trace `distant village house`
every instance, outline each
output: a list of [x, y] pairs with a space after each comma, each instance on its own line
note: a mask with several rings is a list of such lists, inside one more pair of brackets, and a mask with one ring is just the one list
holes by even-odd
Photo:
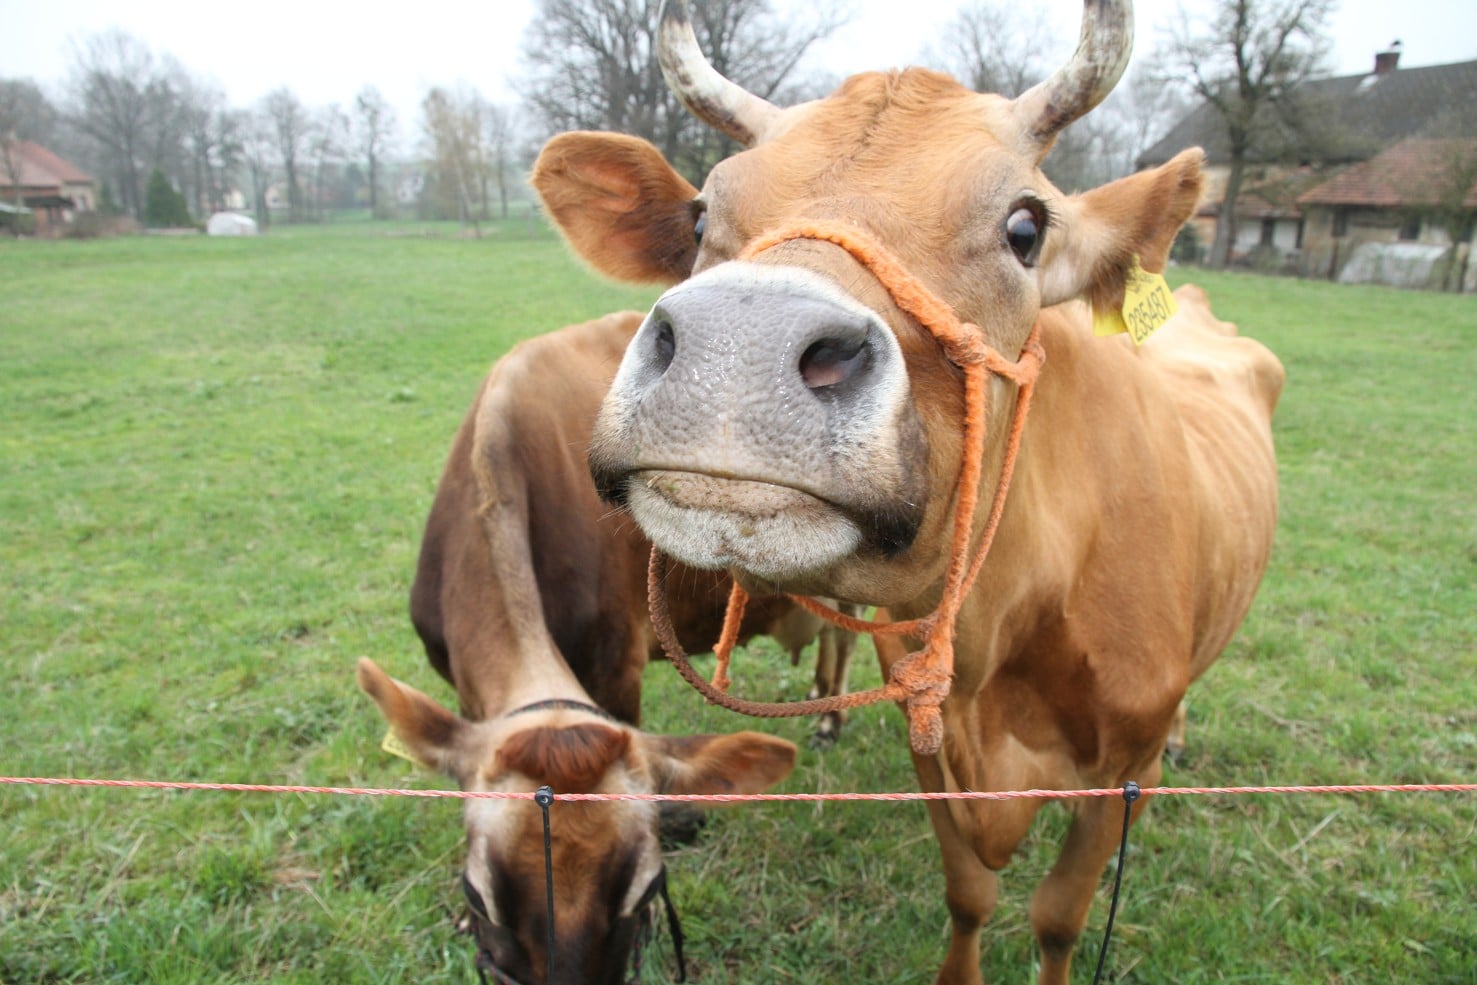
[[[1407, 286], [1477, 290], [1477, 264], [1472, 263], [1471, 248], [1477, 206], [1477, 61], [1401, 69], [1399, 42], [1377, 55], [1371, 73], [1309, 81], [1297, 90], [1300, 124], [1278, 130], [1251, 161], [1234, 217], [1233, 262], [1310, 277], [1381, 282]], [[1220, 216], [1229, 163], [1226, 135], [1215, 108], [1203, 103], [1137, 160], [1140, 168], [1161, 164], [1185, 147], [1199, 145], [1207, 151], [1207, 193], [1193, 221], [1200, 243], [1209, 244]]]
[[97, 204], [97, 185], [92, 177], [58, 155], [36, 143], [0, 137], [0, 201], [11, 216], [28, 214], [34, 217], [34, 232], [39, 235], [55, 234], [72, 221], [77, 213], [94, 211]]

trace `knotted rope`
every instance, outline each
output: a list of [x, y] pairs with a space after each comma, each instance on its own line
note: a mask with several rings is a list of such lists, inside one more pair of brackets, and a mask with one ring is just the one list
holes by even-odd
[[[914, 318], [937, 339], [947, 358], [964, 372], [964, 450], [956, 489], [954, 526], [942, 598], [933, 613], [919, 619], [882, 623], [851, 618], [807, 597], [790, 596], [797, 604], [845, 629], [877, 635], [912, 635], [922, 638], [922, 646], [895, 663], [884, 686], [865, 691], [795, 702], [756, 702], [728, 695], [728, 668], [748, 594], [734, 583], [719, 644], [713, 682], [706, 681], [691, 665], [678, 642], [663, 588], [667, 560], [653, 547], [648, 575], [649, 602], [655, 632], [669, 660], [683, 678], [712, 703], [754, 717], [788, 717], [822, 714], [887, 700], [902, 702], [909, 722], [910, 744], [917, 753], [930, 756], [940, 749], [943, 733], [940, 707], [948, 694], [953, 676], [955, 623], [962, 604], [978, 574], [1000, 523], [1036, 380], [1045, 359], [1039, 324], [1033, 326], [1018, 360], [1012, 362], [989, 345], [977, 325], [960, 320], [951, 307], [907, 271], [889, 252], [862, 231], [847, 227], [826, 228], [803, 224], [778, 230], [751, 243], [738, 257], [746, 260], [786, 242], [805, 239], [829, 242], [842, 248], [867, 269], [889, 293], [898, 308]], [[983, 468], [988, 421], [988, 384], [990, 372], [1014, 382], [1019, 388], [993, 501], [978, 547], [971, 558], [970, 544]]]

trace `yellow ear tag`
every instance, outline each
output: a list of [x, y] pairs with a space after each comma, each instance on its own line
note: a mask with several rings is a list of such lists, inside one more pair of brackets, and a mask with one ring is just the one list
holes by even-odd
[[430, 765], [417, 756], [407, 744], [390, 728], [381, 743], [382, 750], [392, 755], [409, 761], [419, 766], [426, 767]]
[[1124, 303], [1121, 311], [1100, 311], [1094, 307], [1094, 333], [1103, 336], [1128, 332], [1136, 345], [1141, 345], [1177, 311], [1177, 306], [1165, 280], [1161, 275], [1144, 271], [1136, 256], [1126, 273]]

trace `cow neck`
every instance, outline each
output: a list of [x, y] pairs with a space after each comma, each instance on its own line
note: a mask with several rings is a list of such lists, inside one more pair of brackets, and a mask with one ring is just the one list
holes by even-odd
[[[951, 306], [910, 273], [894, 256], [868, 235], [851, 226], [800, 224], [779, 229], [752, 242], [737, 258], [748, 259], [784, 243], [806, 239], [837, 244], [871, 272], [897, 305], [932, 334], [949, 360], [963, 371], [965, 407], [964, 452], [956, 485], [954, 526], [942, 597], [935, 611], [918, 619], [885, 623], [852, 618], [807, 597], [790, 596], [797, 604], [845, 629], [877, 635], [908, 635], [922, 638], [922, 646], [892, 666], [887, 683], [876, 689], [795, 702], [756, 702], [730, 696], [727, 670], [748, 595], [736, 581], [732, 589], [722, 633], [714, 649], [717, 661], [711, 683], [696, 672], [678, 642], [663, 588], [668, 560], [653, 546], [648, 574], [648, 595], [654, 627], [665, 652], [682, 677], [714, 704], [755, 717], [791, 717], [822, 714], [886, 700], [904, 703], [912, 749], [923, 756], [938, 753], [944, 736], [940, 706], [948, 695], [953, 674], [955, 625], [960, 609], [981, 568], [1000, 523], [1035, 384], [1045, 360], [1038, 319], [1016, 360], [1009, 360], [988, 344], [978, 325], [960, 320]], [[988, 387], [991, 373], [1018, 384], [1011, 425], [991, 507], [978, 546], [971, 550], [971, 538], [978, 502], [988, 424]]]

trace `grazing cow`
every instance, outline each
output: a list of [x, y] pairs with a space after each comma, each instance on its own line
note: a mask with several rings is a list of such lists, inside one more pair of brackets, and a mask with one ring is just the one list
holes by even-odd
[[[693, 566], [730, 569], [744, 585], [883, 605], [899, 621], [932, 613], [943, 598], [964, 454], [964, 371], [933, 333], [943, 310], [959, 320], [963, 340], [1005, 355], [1046, 353], [992, 550], [954, 620], [952, 679], [935, 740], [913, 756], [922, 787], [931, 791], [1106, 787], [1159, 781], [1161, 753], [1187, 686], [1220, 654], [1248, 610], [1270, 550], [1277, 500], [1270, 420], [1284, 377], [1276, 357], [1212, 317], [1201, 293], [1180, 291], [1180, 314], [1139, 348], [1125, 338], [1096, 338], [1088, 305], [1106, 319], [1120, 310], [1140, 268], [1157, 272], [1201, 192], [1200, 150], [1078, 196], [1063, 195], [1038, 169], [1060, 131], [1103, 99], [1122, 72], [1132, 44], [1127, 0], [1086, 0], [1081, 43], [1069, 64], [1015, 100], [968, 91], [946, 76], [920, 69], [856, 75], [825, 99], [782, 110], [727, 81], [701, 57], [683, 4], [668, 2], [661, 28], [661, 60], [669, 83], [692, 111], [746, 148], [714, 167], [698, 193], [646, 143], [614, 134], [572, 133], [551, 140], [535, 168], [534, 184], [572, 247], [607, 275], [670, 284], [633, 340], [597, 420], [590, 465], [603, 494], [626, 507], [662, 552]], [[943, 856], [953, 933], [939, 981], [978, 983], [980, 927], [996, 906], [996, 877], [1026, 833], [1041, 801], [932, 803], [929, 810]], [[1120, 800], [1076, 800], [1069, 835], [1029, 907], [1045, 983], [1064, 983], [1102, 871], [1119, 842]], [[998, 483], [1018, 382], [990, 376], [979, 496], [987, 504]], [[884, 665], [897, 666], [903, 646], [881, 641]], [[976, 543], [987, 522], [983, 510], [972, 520]]]
[[[463, 715], [475, 721], [488, 716], [475, 675], [506, 673], [506, 668], [489, 660], [508, 628], [487, 618], [485, 600], [468, 594], [467, 581], [493, 559], [483, 552], [483, 511], [490, 496], [516, 495], [527, 501], [508, 506], [527, 534], [506, 548], [527, 552], [511, 570], [478, 576], [484, 591], [512, 592], [512, 576], [531, 572], [543, 623], [531, 630], [551, 640], [596, 704], [627, 724], [639, 724], [641, 674], [648, 657], [660, 656], [645, 604], [649, 541], [629, 518], [614, 515], [598, 497], [586, 465], [588, 439], [601, 400], [627, 343], [640, 324], [640, 315], [628, 313], [573, 327], [519, 345], [493, 368], [457, 434], [426, 525], [411, 601], [411, 618], [433, 667], [457, 690]], [[844, 691], [855, 634], [839, 630], [777, 594], [756, 600], [746, 614], [738, 640], [767, 634], [797, 661], [808, 643], [819, 640], [814, 694], [827, 695]], [[674, 622], [684, 646], [699, 651], [710, 648], [720, 633], [730, 585], [727, 575], [677, 566], [668, 577]], [[833, 713], [817, 723], [818, 742], [835, 739], [843, 718]]]
[[[715, 736], [658, 737], [638, 731], [640, 674], [650, 647], [644, 598], [647, 543], [633, 523], [599, 503], [585, 462], [588, 434], [604, 391], [641, 316], [630, 313], [568, 328], [521, 344], [495, 365], [458, 432], [428, 521], [412, 596], [412, 619], [434, 667], [456, 687], [461, 716], [361, 659], [357, 678], [414, 758], [455, 778], [464, 791], [532, 791], [546, 783], [557, 793], [760, 792], [781, 781], [793, 768], [796, 748], [787, 741], [752, 732]], [[469, 847], [464, 882], [481, 966], [499, 982], [620, 983], [663, 877], [655, 803], [556, 803], [551, 813], [556, 942], [553, 962], [546, 946], [545, 861], [540, 808], [526, 800], [475, 800], [464, 811]], [[681, 568], [671, 578], [681, 635], [695, 646], [717, 633], [726, 603], [727, 576]], [[789, 615], [791, 602], [763, 599], [752, 618], [760, 629]]]

